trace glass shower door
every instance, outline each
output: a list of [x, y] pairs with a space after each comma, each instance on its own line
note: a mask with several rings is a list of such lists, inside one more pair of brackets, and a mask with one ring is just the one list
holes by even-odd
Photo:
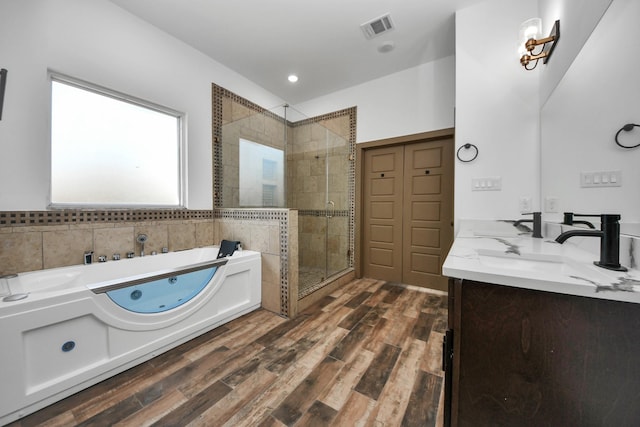
[[349, 145], [348, 140], [327, 129], [326, 148], [326, 175], [327, 179], [326, 186], [327, 207], [326, 224], [326, 276], [329, 277], [346, 269], [349, 265], [350, 254], [349, 249], [349, 196], [348, 192], [349, 186]]
[[[329, 277], [349, 267], [349, 169], [350, 165], [348, 139], [329, 127], [340, 127], [330, 120], [321, 122], [303, 119], [291, 124], [291, 138], [287, 144], [287, 194], [289, 207], [298, 209], [299, 235], [299, 276], [298, 297], [301, 298], [320, 288]], [[348, 128], [344, 133], [348, 136]]]

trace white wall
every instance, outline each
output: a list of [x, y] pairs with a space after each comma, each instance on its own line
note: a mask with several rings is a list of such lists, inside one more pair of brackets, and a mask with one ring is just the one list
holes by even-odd
[[545, 66], [538, 67], [541, 75], [540, 98], [542, 104], [544, 104], [571, 65], [602, 16], [609, 6], [612, 0], [539, 0], [540, 6], [540, 16], [543, 22], [543, 36], [548, 35], [554, 22], [560, 19], [560, 39], [555, 47], [551, 58]]
[[[539, 73], [525, 71], [519, 62], [517, 51], [517, 40], [520, 23], [538, 13], [536, 0], [489, 0], [459, 11], [456, 15], [456, 148], [468, 142], [475, 144], [479, 150], [478, 158], [469, 164], [456, 161], [455, 208], [456, 218], [500, 219], [520, 218], [519, 197], [531, 197], [533, 210], [539, 210], [540, 179], [539, 142]], [[498, 176], [502, 178], [502, 191], [471, 191], [471, 179]]]
[[[188, 127], [188, 208], [205, 209], [212, 207], [211, 146], [211, 82], [216, 83], [260, 105], [270, 106], [279, 104], [283, 101], [215, 61], [105, 0], [3, 0], [0, 4], [0, 67], [9, 69], [3, 115], [0, 127], [0, 210], [45, 210], [49, 195], [49, 112], [50, 91], [46, 72], [50, 69], [187, 113]], [[110, 185], [106, 182], [95, 185]]]
[[357, 105], [357, 142], [364, 142], [454, 127], [455, 57], [450, 56], [339, 91], [293, 106], [309, 117]]

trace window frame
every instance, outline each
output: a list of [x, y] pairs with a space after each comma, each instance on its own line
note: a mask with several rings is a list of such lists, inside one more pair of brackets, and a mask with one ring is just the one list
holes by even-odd
[[[49, 178], [48, 209], [117, 209], [125, 208], [130, 209], [167, 208], [176, 209], [187, 209], [187, 137], [186, 130], [187, 114], [183, 112], [170, 108], [130, 95], [73, 77], [49, 70], [48, 75], [49, 101], [49, 142], [48, 147], [49, 159]], [[53, 137], [52, 133], [53, 123], [53, 108], [52, 95], [54, 82], [68, 85], [83, 90], [154, 111], [172, 116], [177, 119], [178, 183], [178, 204], [151, 204], [111, 203], [70, 203], [56, 202], [52, 201], [53, 191]]]

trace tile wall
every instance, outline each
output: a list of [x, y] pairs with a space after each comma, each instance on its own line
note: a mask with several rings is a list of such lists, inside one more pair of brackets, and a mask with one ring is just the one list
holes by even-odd
[[85, 252], [94, 251], [94, 262], [99, 255], [105, 255], [110, 261], [114, 254], [120, 254], [122, 259], [126, 257], [127, 252], [134, 252], [139, 255], [141, 248], [136, 242], [136, 235], [145, 234], [149, 237], [145, 245], [145, 253], [149, 255], [153, 251], [160, 252], [164, 246], [173, 251], [208, 246], [216, 243], [214, 231], [214, 219], [211, 211], [94, 211], [90, 212], [72, 211], [42, 211], [40, 212], [0, 212], [0, 275], [81, 264]]

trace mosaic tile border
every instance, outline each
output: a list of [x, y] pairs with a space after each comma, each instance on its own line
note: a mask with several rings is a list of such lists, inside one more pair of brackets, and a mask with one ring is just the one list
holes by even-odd
[[275, 220], [279, 221], [280, 270], [280, 299], [281, 303], [280, 310], [280, 314], [289, 318], [289, 279], [288, 281], [289, 269], [288, 265], [289, 259], [289, 250], [288, 246], [289, 238], [289, 209], [283, 209], [272, 210], [268, 209], [248, 209], [223, 208], [214, 210], [215, 219], [226, 219], [256, 221], [264, 221]]
[[329, 217], [328, 216], [340, 217], [349, 217], [349, 210], [337, 210], [333, 211], [325, 210], [298, 210], [299, 215], [302, 216]]
[[136, 209], [130, 210], [86, 210], [74, 209], [72, 210], [32, 211], [0, 211], [0, 227], [33, 226], [65, 225], [82, 224], [89, 224], [117, 222], [131, 222], [177, 220], [191, 220], [214, 219], [213, 210], [140, 210]]

